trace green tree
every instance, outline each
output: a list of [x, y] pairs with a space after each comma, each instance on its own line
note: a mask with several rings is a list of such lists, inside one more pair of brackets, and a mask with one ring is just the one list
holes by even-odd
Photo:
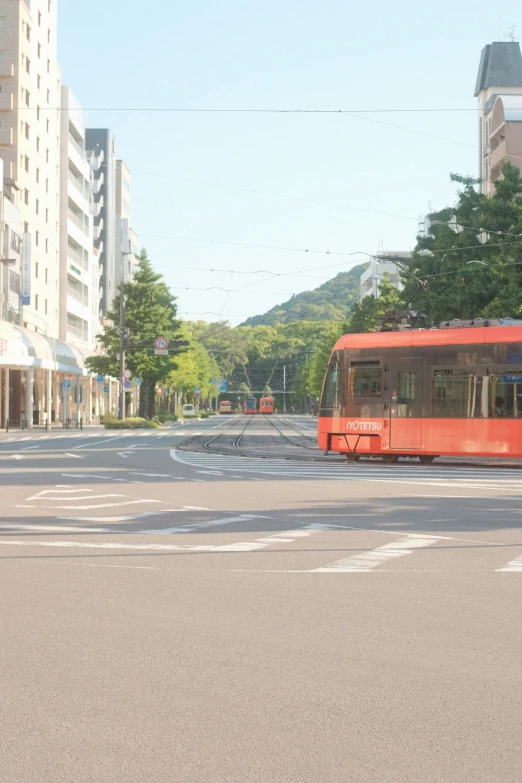
[[374, 332], [381, 323], [385, 315], [389, 312], [404, 309], [403, 298], [400, 293], [391, 283], [388, 275], [386, 275], [379, 285], [379, 296], [376, 298], [371, 295], [366, 296], [354, 309], [353, 313], [345, 326], [346, 333], [357, 333]]
[[[141, 251], [133, 281], [122, 286], [125, 298], [127, 341], [126, 365], [134, 375], [141, 378], [140, 415], [154, 416], [155, 390], [156, 384], [165, 380], [176, 365], [173, 356], [175, 349], [170, 351], [169, 356], [155, 356], [154, 351], [154, 341], [157, 336], [163, 336], [172, 341], [180, 337], [180, 323], [177, 319], [175, 301], [161, 275], [154, 271], [145, 250]], [[120, 290], [107, 317], [109, 323], [97, 338], [104, 350], [104, 354], [91, 357], [88, 361], [89, 370], [107, 376], [120, 377], [119, 359], [120, 345]]]
[[501, 177], [495, 181], [495, 194], [490, 198], [476, 190], [477, 180], [452, 174], [451, 180], [461, 185], [456, 205], [430, 215], [431, 227], [428, 237], [419, 238], [409, 268], [410, 274], [404, 275], [404, 301], [426, 314], [429, 323], [436, 325], [442, 321], [460, 318], [521, 316], [522, 312], [522, 246], [519, 239], [522, 234], [522, 180], [519, 169], [510, 162], [503, 166]]

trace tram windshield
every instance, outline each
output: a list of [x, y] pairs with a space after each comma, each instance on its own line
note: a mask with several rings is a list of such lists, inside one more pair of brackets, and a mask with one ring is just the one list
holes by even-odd
[[339, 364], [335, 362], [329, 365], [324, 384], [321, 406], [323, 408], [339, 408]]

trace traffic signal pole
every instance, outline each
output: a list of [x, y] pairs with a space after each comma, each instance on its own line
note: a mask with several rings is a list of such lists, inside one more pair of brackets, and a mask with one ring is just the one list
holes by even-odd
[[125, 418], [125, 380], [124, 376], [126, 360], [126, 350], [125, 313], [125, 301], [123, 283], [122, 284], [120, 302], [120, 385], [120, 394], [119, 419], [122, 420]]

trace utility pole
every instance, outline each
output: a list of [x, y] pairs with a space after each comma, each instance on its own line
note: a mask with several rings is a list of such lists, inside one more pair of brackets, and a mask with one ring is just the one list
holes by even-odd
[[286, 364], [284, 364], [283, 371], [283, 408], [285, 415], [286, 413]]
[[120, 298], [120, 384], [120, 404], [119, 417], [122, 421], [125, 417], [125, 404], [126, 398], [125, 385], [124, 387], [125, 380], [124, 376], [126, 360], [126, 339], [125, 316], [125, 301], [123, 283], [123, 262], [122, 264], [122, 282]]

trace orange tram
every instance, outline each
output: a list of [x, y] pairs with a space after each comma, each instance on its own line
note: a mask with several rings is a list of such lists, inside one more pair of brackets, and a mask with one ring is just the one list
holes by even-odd
[[260, 414], [274, 414], [275, 410], [275, 402], [273, 397], [268, 396], [260, 399], [260, 406], [259, 410]]
[[231, 401], [225, 400], [224, 400], [219, 403], [219, 413], [222, 414], [231, 414], [233, 411], [232, 405]]
[[394, 463], [402, 456], [416, 456], [424, 463], [429, 464], [438, 456], [485, 456], [522, 457], [522, 322], [508, 320], [451, 322], [438, 329], [413, 331], [344, 335], [335, 346], [326, 372], [320, 405], [318, 432], [319, 446], [326, 452], [339, 452], [354, 461], [361, 456], [379, 456], [388, 463]]

